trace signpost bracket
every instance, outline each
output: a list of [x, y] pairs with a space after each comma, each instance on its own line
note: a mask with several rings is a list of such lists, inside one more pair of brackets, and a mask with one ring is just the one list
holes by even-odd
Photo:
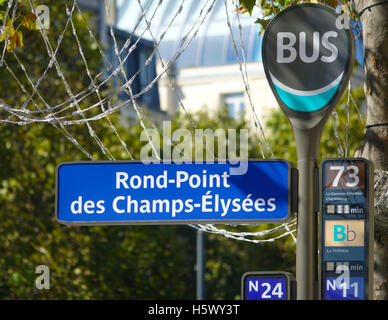
[[296, 168], [291, 168], [291, 210], [292, 214], [297, 214], [298, 212], [298, 207], [299, 195], [298, 190], [299, 180], [299, 176], [298, 169]]

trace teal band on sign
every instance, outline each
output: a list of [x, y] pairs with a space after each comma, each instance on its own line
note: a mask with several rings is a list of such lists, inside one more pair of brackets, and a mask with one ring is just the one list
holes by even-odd
[[290, 93], [282, 89], [274, 84], [274, 86], [281, 100], [289, 107], [295, 110], [300, 111], [309, 112], [318, 110], [326, 106], [333, 97], [338, 88], [339, 82], [337, 85], [324, 92], [315, 95], [307, 96], [298, 95]]

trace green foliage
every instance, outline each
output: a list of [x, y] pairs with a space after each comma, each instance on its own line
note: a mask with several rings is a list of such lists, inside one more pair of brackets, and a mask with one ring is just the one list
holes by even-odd
[[[238, 119], [230, 118], [228, 108], [225, 106], [219, 109], [215, 114], [211, 114], [205, 105], [201, 110], [194, 114], [192, 116], [197, 125], [196, 129], [211, 129], [214, 131], [218, 129], [224, 129], [226, 133], [226, 138], [228, 138], [228, 129], [236, 129], [237, 136], [236, 137], [236, 149], [240, 151], [240, 130], [248, 128], [250, 126], [244, 118]], [[172, 129], [183, 128], [190, 130], [193, 136], [195, 134], [193, 126], [187, 117], [178, 114], [173, 120]], [[248, 153], [250, 158], [260, 158], [260, 151], [256, 139], [250, 135], [248, 143]], [[215, 139], [214, 154], [216, 158], [218, 155], [218, 139]], [[206, 146], [202, 142], [204, 155], [206, 151]]]
[[30, 30], [38, 30], [37, 23], [36, 25], [37, 17], [35, 14], [30, 12], [30, 6], [28, 6], [23, 2], [18, 2], [18, 8], [15, 16], [13, 20], [7, 13], [7, 16], [4, 7], [8, 5], [8, 0], [2, 0], [0, 3], [0, 7], [3, 10], [0, 10], [0, 23], [4, 24], [4, 18], [6, 21], [5, 29], [0, 38], [0, 43], [7, 40], [7, 51], [11, 52], [17, 48], [21, 48], [24, 46], [23, 37], [23, 31]]
[[[97, 160], [107, 159], [91, 136], [86, 125], [74, 125], [63, 128], [45, 123], [18, 126], [2, 122], [0, 129], [2, 167], [0, 178], [0, 299], [158, 299], [168, 298], [195, 299], [195, 230], [186, 226], [122, 226], [74, 227], [60, 225], [54, 217], [55, 195], [55, 167], [63, 161], [87, 160], [87, 156], [65, 137], [64, 130], [70, 134]], [[245, 271], [274, 269], [294, 272], [295, 246], [290, 237], [276, 242], [260, 245], [228, 239], [220, 235], [207, 235], [207, 298], [230, 299], [238, 298], [240, 293], [240, 277]], [[50, 57], [38, 31], [26, 29], [23, 33], [24, 46], [6, 54], [7, 64], [28, 93], [32, 93], [32, 88], [17, 60], [28, 66], [28, 73], [32, 81], [36, 82], [50, 63]], [[70, 29], [65, 33], [57, 54], [61, 69], [72, 92], [77, 93], [91, 84]], [[70, 97], [54, 66], [49, 68], [38, 89], [44, 101], [36, 93], [28, 105], [31, 111], [60, 104]], [[94, 42], [90, 40], [88, 31], [82, 18], [75, 12], [73, 21], [93, 78], [98, 74], [104, 65]], [[0, 68], [0, 91], [5, 102], [14, 107], [21, 107], [30, 98], [6, 68]], [[108, 118], [89, 124], [116, 159], [128, 159], [126, 152], [110, 127]], [[135, 159], [139, 159], [140, 148], [144, 145], [139, 138], [142, 130], [140, 125], [131, 123], [124, 127], [120, 125], [119, 114], [109, 116]], [[230, 119], [224, 108], [211, 117], [205, 110], [194, 116], [200, 128], [245, 128], [247, 123]], [[44, 3], [50, 7], [51, 15], [57, 17], [46, 32], [50, 42], [56, 44], [64, 26], [67, 16], [62, 2], [51, 0]], [[42, 264], [50, 268], [50, 290], [38, 290], [35, 286], [35, 267]], [[90, 95], [79, 103], [82, 109], [97, 102], [97, 95]], [[174, 121], [174, 127], [190, 127], [187, 118], [177, 117]], [[250, 142], [250, 157], [259, 157], [256, 140]], [[249, 231], [262, 230], [268, 226], [247, 226], [240, 229]], [[87, 117], [95, 115], [100, 110], [91, 110], [85, 113]], [[101, 93], [103, 99], [109, 90], [109, 83]], [[1, 119], [9, 118], [9, 114], [0, 111]], [[61, 115], [71, 115], [73, 108]], [[17, 120], [16, 116], [8, 120]]]
[[253, 9], [256, 3], [256, 0], [243, 0], [245, 1], [240, 1], [241, 5], [239, 7], [239, 12], [242, 13], [247, 12], [251, 15]]
[[[251, 15], [254, 5], [258, 6], [261, 10], [261, 17], [257, 17], [256, 23], [259, 23], [262, 27], [260, 31], [260, 35], [264, 32], [272, 18], [276, 15], [282, 10], [290, 6], [303, 3], [318, 3], [328, 5], [334, 8], [338, 6], [337, 0], [261, 0], [257, 1], [247, 0], [239, 0], [239, 12], [242, 13], [249, 12]], [[350, 1], [344, 1], [341, 7], [341, 13], [345, 13], [353, 19], [357, 18], [357, 13], [353, 7]]]
[[[58, 224], [54, 217], [54, 190], [55, 166], [63, 161], [86, 159], [56, 128], [45, 124], [34, 124], [29, 126], [1, 125], [0, 137], [3, 142], [0, 146], [4, 169], [0, 174], [1, 187], [0, 192], [0, 252], [0, 298], [7, 299], [159, 299], [168, 298], [195, 299], [195, 230], [184, 226], [133, 226], [69, 227]], [[228, 239], [220, 235], [207, 235], [206, 265], [207, 297], [217, 299], [232, 299], [240, 297], [240, 275], [249, 270], [286, 270], [294, 272], [294, 245], [290, 239], [260, 245]], [[131, 152], [137, 157], [141, 146], [136, 144], [139, 139], [141, 127], [137, 125], [129, 131], [119, 127], [117, 117], [111, 117], [121, 136], [127, 143]], [[203, 110], [195, 119], [207, 118], [201, 125], [214, 128], [232, 125], [242, 126], [221, 112], [210, 118]], [[43, 263], [50, 268], [51, 290], [36, 290], [34, 283], [36, 278], [35, 267]], [[121, 145], [115, 140], [105, 121], [101, 122], [96, 134], [104, 137], [111, 150], [117, 150], [115, 156], [120, 159]], [[85, 128], [80, 128], [74, 134], [83, 146], [92, 139]], [[262, 230], [269, 226], [243, 227], [245, 231]], [[97, 147], [90, 146], [97, 159], [103, 159]]]
[[[60, 225], [54, 217], [55, 166], [63, 161], [85, 159], [73, 145], [54, 127], [41, 124], [28, 126], [2, 125], [0, 136], [3, 142], [0, 146], [3, 164], [3, 169], [0, 174], [0, 240], [0, 299], [93, 299], [191, 297], [194, 290], [194, 273], [193, 269], [195, 253], [195, 233], [187, 227], [71, 227]], [[35, 267], [45, 263], [50, 269], [50, 290], [36, 290], [34, 282], [36, 278]], [[121, 148], [106, 125], [101, 123], [102, 128], [96, 132], [100, 136], [108, 136], [107, 142], [112, 150]], [[90, 143], [90, 137], [87, 130], [80, 130], [75, 135], [80, 143], [84, 145]], [[124, 133], [121, 129], [120, 133], [127, 142], [132, 152], [131, 142], [139, 138], [139, 130], [134, 136]], [[95, 155], [100, 154], [95, 146]], [[112, 121], [118, 121], [112, 116]]]
[[[290, 235], [275, 242], [271, 242], [259, 244], [225, 238], [219, 235], [207, 234], [206, 255], [206, 277], [207, 298], [218, 299], [240, 299], [240, 283], [242, 274], [248, 271], [254, 271], [284, 270], [295, 273], [295, 252], [296, 246]], [[220, 108], [213, 116], [209, 116], [209, 112], [205, 106], [198, 112], [193, 115], [193, 118], [198, 125], [198, 129], [210, 128], [214, 130], [221, 128], [226, 130], [235, 128], [238, 132], [242, 129], [252, 127], [244, 118], [238, 119], [230, 118], [226, 105], [224, 108]], [[229, 226], [217, 226], [221, 228], [232, 231], [249, 232], [256, 232], [271, 229], [276, 225], [259, 225], [257, 226], [239, 226], [238, 228]], [[261, 158], [261, 153], [255, 136], [250, 136], [248, 150], [249, 158]], [[190, 121], [182, 115], [178, 115], [174, 120], [174, 125], [183, 127], [193, 130]], [[241, 136], [237, 134], [237, 142]], [[271, 235], [273, 238], [276, 234]]]
[[[215, 299], [240, 299], [241, 276], [248, 271], [287, 271], [295, 274], [295, 246], [290, 236], [282, 240], [278, 240], [274, 243], [254, 244], [226, 238], [218, 235], [209, 234], [207, 242], [207, 258], [206, 263], [207, 271], [205, 276], [207, 289], [207, 297]], [[256, 231], [265, 228], [269, 226], [262, 226], [261, 228], [255, 227]]]
[[[349, 107], [349, 122], [347, 120], [348, 116], [347, 99], [348, 95], [346, 91], [335, 110], [336, 114], [335, 113], [330, 116], [325, 126], [322, 136], [319, 155], [320, 159], [335, 157], [333, 158], [341, 157], [341, 151], [345, 152], [347, 124], [348, 123], [348, 157], [352, 157], [358, 148], [361, 147], [364, 136], [365, 119], [358, 113], [365, 98], [363, 89], [359, 88], [352, 91], [352, 95], [357, 105], [357, 108], [351, 101]], [[287, 118], [280, 109], [273, 113], [270, 120], [266, 124], [269, 131], [268, 137], [269, 143], [276, 157], [286, 159], [296, 164], [297, 160], [296, 149], [295, 143], [291, 126]], [[337, 131], [338, 138], [337, 140], [335, 131]]]
[[[62, 127], [41, 123], [19, 126], [2, 122], [0, 129], [2, 168], [0, 172], [0, 299], [68, 299], [193, 298], [195, 290], [194, 258], [195, 254], [195, 232], [189, 227], [167, 227], [163, 226], [141, 227], [68, 227], [59, 224], [54, 217], [55, 195], [55, 168], [60, 162], [74, 160], [87, 160], [86, 156], [66, 138]], [[45, 49], [45, 45], [38, 33], [31, 30], [25, 33], [25, 46], [7, 54], [6, 60], [10, 69], [29, 93], [32, 89], [15, 57], [27, 66], [29, 75], [34, 82], [38, 80], [51, 60]], [[71, 90], [76, 93], [87, 87], [90, 83], [71, 30], [67, 30], [57, 53], [57, 58]], [[64, 85], [54, 67], [49, 69], [46, 76], [38, 87], [43, 102], [36, 93], [27, 107], [31, 110], [57, 105], [69, 98]], [[91, 72], [99, 73], [104, 64], [94, 42], [90, 40], [88, 31], [82, 18], [75, 13], [73, 20]], [[28, 96], [6, 68], [0, 68], [0, 91], [4, 100], [11, 106], [20, 107], [28, 100]], [[117, 159], [129, 159], [120, 142], [113, 133], [106, 118], [89, 124]], [[107, 159], [90, 134], [86, 125], [75, 125], [64, 128], [96, 159]], [[121, 137], [125, 140], [132, 155], [138, 159], [141, 145], [139, 141], [141, 125], [131, 125], [129, 129], [120, 127], [117, 115], [113, 115], [109, 118], [117, 128]], [[55, 0], [45, 2], [50, 8], [51, 14], [56, 17], [47, 33], [50, 42], [55, 44], [62, 31], [67, 17], [63, 4]], [[35, 267], [42, 264], [50, 268], [50, 290], [38, 290], [35, 286]], [[80, 103], [81, 108], [94, 104], [97, 97], [93, 94]], [[4, 111], [0, 111], [2, 120], [10, 116]], [[95, 114], [98, 110], [87, 112], [86, 117]], [[73, 109], [62, 115], [72, 113]]]

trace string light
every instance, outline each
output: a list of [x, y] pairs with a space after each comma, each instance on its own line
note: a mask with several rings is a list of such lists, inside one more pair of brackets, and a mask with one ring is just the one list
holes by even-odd
[[[109, 126], [125, 151], [129, 159], [134, 159], [125, 142], [110, 119], [110, 115], [129, 106], [133, 107], [143, 129], [147, 129], [146, 123], [150, 123], [153, 129], [157, 128], [150, 116], [144, 113], [135, 100], [145, 94], [165, 75], [179, 106], [191, 124], [192, 128], [196, 129], [198, 125], [180, 98], [175, 83], [169, 72], [174, 64], [198, 35], [215, 6], [216, 0], [205, 0], [201, 5], [201, 9], [182, 37], [171, 58], [163, 62], [159, 50], [160, 44], [174, 22], [182, 12], [186, 0], [182, 0], [166, 27], [162, 30], [158, 41], [151, 31], [153, 20], [163, 1], [158, 2], [155, 8], [151, 12], [151, 4], [144, 8], [141, 1], [137, 0], [141, 13], [132, 32], [120, 49], [111, 23], [110, 34], [114, 44], [114, 61], [108, 58], [96, 38], [76, 0], [74, 0], [70, 8], [65, 1], [67, 18], [62, 31], [59, 35], [54, 48], [43, 28], [39, 31], [44, 42], [49, 59], [47, 66], [37, 80], [33, 81], [28, 72], [28, 67], [23, 63], [15, 52], [11, 52], [30, 87], [26, 87], [6, 61], [6, 42], [1, 56], [0, 65], [4, 67], [15, 80], [23, 93], [27, 98], [22, 106], [9, 106], [4, 99], [0, 99], [0, 109], [7, 113], [7, 117], [0, 119], [0, 123], [6, 123], [18, 125], [25, 125], [42, 122], [51, 124], [56, 128], [89, 159], [94, 160], [92, 156], [69, 131], [66, 127], [85, 124], [91, 137], [107, 159], [116, 160], [109, 149], [97, 135], [92, 126], [93, 122], [101, 120], [107, 121]], [[228, 226], [226, 230], [220, 226], [208, 225], [189, 225], [196, 229], [241, 241], [246, 241], [259, 244], [274, 241], [289, 236], [296, 242], [296, 218], [288, 222], [262, 231], [241, 231], [241, 226]], [[268, 141], [252, 100], [246, 62], [244, 41], [239, 13], [235, 10], [238, 27], [238, 42], [233, 31], [227, 0], [224, 0], [226, 19], [244, 85], [244, 89], [252, 111], [253, 124], [256, 130], [258, 143], [263, 158], [265, 158], [264, 146], [271, 156], [275, 157]], [[70, 28], [72, 33], [90, 83], [76, 94], [72, 91], [58, 60], [58, 53], [66, 33]], [[85, 23], [90, 40], [95, 43], [101, 56], [106, 64], [106, 69], [93, 77], [73, 20], [75, 11], [79, 13]], [[39, 88], [51, 69], [54, 68], [63, 85], [68, 97], [59, 104], [51, 106], [42, 95]], [[154, 46], [152, 53], [140, 68], [129, 78], [124, 69], [124, 65], [147, 32], [151, 35]], [[345, 143], [342, 142], [338, 133], [338, 114], [332, 113], [335, 119], [334, 132], [339, 157], [347, 156], [350, 102], [354, 105], [361, 119], [365, 123], [360, 110], [351, 94], [351, 87], [349, 82], [347, 105], [347, 117]], [[156, 56], [161, 60], [161, 70], [140, 92], [134, 93], [131, 87], [135, 79], [152, 61]], [[376, 171], [375, 189], [376, 193], [375, 206], [376, 210], [387, 207], [387, 195], [388, 175], [386, 171]], [[6, 32], [6, 19], [14, 21], [17, 8], [15, 1], [9, 0], [0, 34]], [[104, 97], [101, 94], [102, 88], [112, 80], [120, 84]], [[94, 96], [98, 98], [93, 104], [83, 105], [86, 98]], [[128, 95], [126, 100], [117, 102], [116, 97], [124, 91]], [[93, 110], [100, 110], [97, 114], [91, 116], [86, 113]], [[145, 22], [145, 28], [139, 31], [141, 22]], [[108, 4], [105, 0], [105, 9], [109, 17]], [[29, 0], [30, 5], [33, 10], [35, 5]], [[154, 144], [148, 135], [149, 144]], [[176, 148], [170, 139], [169, 144]], [[207, 148], [205, 139], [203, 145]], [[136, 33], [136, 40], [132, 41]], [[10, 18], [8, 12], [12, 13]]]

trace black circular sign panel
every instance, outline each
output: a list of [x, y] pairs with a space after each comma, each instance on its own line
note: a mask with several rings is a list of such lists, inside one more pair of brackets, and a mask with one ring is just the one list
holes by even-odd
[[267, 78], [278, 101], [287, 107], [297, 111], [312, 112], [322, 109], [330, 104], [338, 94], [342, 94], [345, 80], [351, 70], [351, 63], [354, 59], [354, 42], [352, 33], [349, 29], [337, 28], [338, 22], [338, 16], [333, 9], [323, 5], [311, 4], [303, 4], [287, 8], [275, 17], [268, 26], [264, 36], [262, 50], [263, 62]]

